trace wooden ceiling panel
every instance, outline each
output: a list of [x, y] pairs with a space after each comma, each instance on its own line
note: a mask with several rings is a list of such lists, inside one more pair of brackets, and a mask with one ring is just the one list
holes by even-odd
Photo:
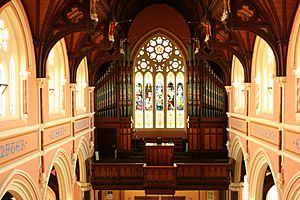
[[[200, 35], [201, 43], [203, 43], [203, 34], [196, 34], [205, 32], [205, 28], [202, 27], [201, 22], [206, 14], [210, 21], [211, 19], [213, 38], [217, 49], [223, 48], [221, 52], [216, 58], [222, 57], [225, 63], [231, 61], [232, 56], [236, 51], [244, 55], [240, 56], [249, 58], [252, 53], [254, 45], [256, 34], [263, 35], [267, 41], [273, 45], [273, 48], [278, 48], [277, 41], [287, 41], [293, 24], [293, 19], [299, 5], [300, 0], [229, 0], [232, 10], [230, 17], [233, 22], [226, 27], [221, 20], [223, 14], [224, 4], [224, 0], [132, 0], [98, 0], [90, 1], [95, 3], [99, 20], [98, 25], [91, 20], [89, 15], [90, 0], [22, 0], [23, 4], [28, 16], [36, 48], [37, 65], [42, 66], [46, 59], [48, 48], [50, 49], [49, 41], [55, 42], [60, 38], [65, 37], [69, 53], [79, 54], [77, 55], [80, 59], [85, 52], [88, 55], [90, 64], [95, 60], [98, 64], [117, 57], [120, 35], [126, 37], [131, 23], [122, 23], [122, 29], [115, 31], [115, 42], [110, 42], [107, 37], [109, 22], [111, 17], [115, 18], [119, 22], [130, 19], [132, 20], [147, 7], [153, 4], [165, 4], [177, 10], [183, 17], [188, 25], [191, 35], [195, 37]], [[285, 63], [287, 53], [277, 51], [278, 56]], [[76, 16], [66, 19], [66, 15], [67, 11]], [[231, 33], [233, 30], [236, 34], [238, 38], [234, 38]], [[43, 76], [43, 70], [39, 70], [38, 76]], [[280, 49], [286, 49], [282, 42]], [[79, 10], [73, 10], [77, 5]], [[284, 69], [281, 75], [284, 75]]]

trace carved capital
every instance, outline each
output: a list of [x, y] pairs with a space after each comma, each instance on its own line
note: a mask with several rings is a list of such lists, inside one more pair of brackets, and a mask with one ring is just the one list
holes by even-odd
[[249, 91], [251, 89], [251, 85], [253, 84], [249, 83], [244, 83], [245, 87], [245, 89]]
[[22, 80], [26, 80], [30, 77], [31, 73], [32, 72], [27, 71], [23, 71], [19, 73], [21, 74], [20, 75]]
[[92, 187], [91, 183], [87, 182], [83, 182], [77, 181], [76, 183], [81, 189], [81, 191], [88, 191], [92, 189]]
[[276, 178], [276, 182], [278, 186], [278, 189], [282, 190], [283, 188], [284, 181], [283, 176], [283, 174], [281, 173], [277, 173]]
[[46, 78], [38, 78], [36, 79], [37, 83], [37, 84], [39, 88], [43, 88], [46, 83], [48, 79]]
[[249, 153], [245, 153], [244, 158], [245, 163], [247, 164], [250, 160], [250, 154]]
[[40, 170], [39, 177], [39, 182], [41, 190], [42, 190], [46, 187], [47, 181], [46, 173], [41, 171]]
[[71, 83], [69, 84], [71, 89], [75, 90], [76, 88], [76, 83]]
[[277, 77], [274, 79], [278, 82], [279, 86], [280, 87], [284, 87], [286, 83], [286, 77]]
[[240, 191], [241, 187], [242, 189], [243, 183], [244, 182], [231, 182], [229, 186], [229, 189], [232, 191], [238, 191], [236, 192]]
[[74, 153], [72, 155], [72, 164], [75, 165], [77, 160], [77, 155], [78, 154]]
[[225, 86], [226, 92], [229, 93], [231, 89], [231, 86]]
[[89, 88], [88, 86], [88, 90], [91, 92], [93, 92], [95, 88], [94, 86], [90, 86]]

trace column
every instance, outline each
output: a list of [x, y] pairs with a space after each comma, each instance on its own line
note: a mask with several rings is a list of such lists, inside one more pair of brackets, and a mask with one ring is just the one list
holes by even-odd
[[276, 77], [276, 80], [279, 86], [279, 97], [280, 113], [279, 118], [280, 116], [279, 123], [280, 121], [279, 130], [279, 144], [278, 148], [279, 152], [280, 152], [278, 156], [279, 162], [279, 170], [276, 175], [275, 182], [277, 183], [278, 189], [278, 195], [280, 198], [283, 194], [282, 195], [283, 188], [283, 184], [284, 178], [283, 178], [284, 158], [284, 152], [285, 140], [284, 142], [285, 128], [284, 130], [283, 125], [285, 122], [284, 114], [285, 112], [285, 91], [286, 81], [286, 77]]
[[240, 198], [241, 192], [242, 187], [243, 189], [243, 182], [231, 182], [229, 186], [229, 199], [232, 200], [238, 200], [243, 198]]
[[71, 92], [70, 90], [71, 98], [71, 103], [70, 101], [71, 105], [71, 115], [73, 118], [76, 114], [76, 83], [70, 83], [70, 88]]
[[[249, 142], [250, 136], [249, 138], [250, 128], [250, 117], [249, 119], [251, 108], [251, 83], [245, 83], [245, 89], [246, 93], [245, 96], [246, 102], [245, 109], [246, 121], [246, 136], [247, 134], [246, 143], [246, 153], [247, 155], [243, 158], [248, 160], [249, 154]], [[246, 160], [245, 159], [245, 164], [247, 164]]]
[[47, 186], [47, 179], [44, 167], [44, 157], [42, 151], [43, 153], [44, 147], [43, 141], [44, 125], [43, 127], [44, 119], [44, 105], [43, 107], [44, 101], [43, 99], [44, 95], [44, 87], [47, 81], [47, 79], [45, 78], [38, 78], [36, 79], [38, 87], [38, 113], [39, 133], [39, 150], [41, 153], [39, 159], [39, 182], [41, 190], [42, 192]]
[[87, 182], [83, 182], [77, 181], [77, 185], [79, 186], [81, 191], [82, 197], [83, 200], [90, 200], [91, 198], [91, 196], [93, 196], [92, 192], [93, 192], [91, 183]]
[[225, 86], [226, 91], [227, 95], [228, 112], [226, 113], [228, 118], [227, 136], [227, 142], [226, 144], [228, 151], [229, 154], [230, 141], [230, 137], [231, 123], [231, 119], [230, 121], [231, 117], [231, 86]]
[[94, 104], [94, 91], [95, 87], [92, 86], [88, 88], [89, 94], [89, 108], [88, 112], [89, 110], [90, 126], [90, 131], [91, 129], [90, 134], [90, 155], [93, 155], [94, 153], [94, 144], [95, 140], [94, 133], [95, 128], [94, 123], [94, 117], [95, 113]]
[[227, 95], [228, 99], [227, 97], [228, 103], [228, 112], [231, 112], [231, 106], [232, 102], [231, 95], [231, 86], [225, 86], [226, 91]]
[[89, 93], [88, 91], [89, 96], [88, 103], [89, 101], [88, 108], [89, 106], [88, 111], [89, 113], [93, 113], [95, 111], [94, 106], [94, 91], [95, 87], [94, 86], [91, 86], [89, 87], [88, 88]]

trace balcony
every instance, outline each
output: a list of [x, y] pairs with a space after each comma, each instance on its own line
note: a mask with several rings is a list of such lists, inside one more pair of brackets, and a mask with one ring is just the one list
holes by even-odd
[[179, 163], [169, 166], [148, 166], [144, 163], [92, 163], [92, 181], [93, 189], [98, 190], [145, 190], [147, 194], [174, 194], [176, 190], [227, 190], [230, 182], [229, 175], [230, 163], [226, 162], [227, 163]]

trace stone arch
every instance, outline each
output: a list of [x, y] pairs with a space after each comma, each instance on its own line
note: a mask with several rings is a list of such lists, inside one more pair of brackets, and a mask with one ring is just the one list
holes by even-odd
[[283, 199], [300, 199], [300, 172], [299, 172], [295, 174], [290, 180], [286, 187], [284, 195], [283, 194]]
[[276, 183], [276, 179], [273, 167], [271, 162], [267, 154], [263, 148], [260, 148], [254, 153], [253, 158], [251, 164], [250, 178], [249, 185], [249, 199], [254, 199], [258, 200], [262, 199], [263, 195], [263, 190], [265, 175], [265, 173], [268, 167], [270, 168], [272, 175], [276, 188], [278, 188]]
[[37, 187], [34, 183], [33, 179], [31, 178], [29, 174], [23, 171], [16, 169], [17, 170], [13, 170], [9, 173], [4, 181], [2, 181], [2, 185], [0, 188], [0, 199], [7, 192], [11, 193], [13, 195], [19, 200], [30, 200], [34, 199], [39, 200], [40, 198]]
[[300, 57], [299, 59], [300, 52], [300, 48], [297, 48], [298, 45], [299, 47], [300, 39], [300, 6], [299, 6], [295, 16], [290, 37], [288, 49], [288, 59], [287, 59], [289, 63], [287, 63], [287, 71], [288, 71], [290, 67], [290, 70], [294, 70], [293, 69], [297, 63], [300, 63]]
[[138, 40], [132, 49], [131, 59], [134, 60], [135, 60], [136, 57], [139, 49], [140, 49], [147, 40], [156, 35], [159, 34], [171, 39], [177, 45], [183, 56], [183, 58], [186, 62], [188, 56], [187, 49], [184, 44], [176, 35], [169, 31], [163, 28], [156, 28], [146, 34]]
[[[54, 166], [57, 173], [58, 184], [59, 190], [59, 199], [72, 199], [72, 194], [73, 194], [71, 185], [72, 181], [71, 182], [70, 168], [68, 160], [69, 159], [66, 152], [62, 149], [60, 147], [56, 153], [53, 158], [52, 161], [49, 166], [47, 176], [47, 183], [48, 183], [50, 176], [52, 167]], [[44, 192], [43, 200], [44, 199], [46, 194], [46, 189]]]
[[29, 68], [31, 75], [35, 77], [36, 70], [35, 69], [35, 56], [32, 37], [31, 30], [27, 16], [26, 12], [20, 0], [12, 0], [6, 4], [2, 7], [0, 9], [0, 13], [3, 9], [7, 10], [7, 14], [13, 18], [19, 23], [20, 27], [20, 29], [15, 30], [21, 35], [23, 40], [18, 41], [18, 43], [21, 43], [22, 48], [19, 49], [19, 53], [24, 59], [20, 62], [21, 68]]
[[[285, 95], [285, 98], [289, 99], [289, 101], [284, 103], [286, 103], [285, 107], [287, 107], [290, 109], [285, 109], [286, 115], [285, 119], [288, 119], [293, 122], [299, 122], [300, 120], [299, 109], [299, 104], [297, 98], [299, 92], [299, 88], [300, 68], [300, 33], [300, 6], [298, 6], [298, 9], [295, 16], [290, 36], [289, 45], [288, 43], [288, 48], [286, 68], [286, 90], [290, 91], [292, 92], [287, 93], [286, 91]], [[296, 116], [295, 114], [296, 111]]]
[[[76, 152], [77, 158], [76, 156], [76, 160], [78, 159], [80, 175], [80, 177], [77, 177], [77, 180], [83, 182], [87, 182], [87, 174], [86, 170], [87, 168], [86, 163], [85, 161], [90, 158], [91, 153], [89, 147], [87, 140], [85, 137], [82, 137], [79, 142], [78, 148]], [[75, 161], [74, 168], [74, 175], [75, 177], [76, 163]]]
[[[237, 179], [241, 177], [242, 167], [242, 163], [245, 162], [244, 159], [242, 158], [245, 158], [246, 153], [242, 145], [242, 143], [238, 136], [233, 139], [231, 146], [230, 144], [229, 154], [229, 158], [230, 157], [235, 160], [234, 167], [234, 180], [232, 181], [236, 182], [238, 182], [241, 180]], [[246, 173], [247, 175], [248, 173], [247, 168], [247, 164], [245, 163]]]

